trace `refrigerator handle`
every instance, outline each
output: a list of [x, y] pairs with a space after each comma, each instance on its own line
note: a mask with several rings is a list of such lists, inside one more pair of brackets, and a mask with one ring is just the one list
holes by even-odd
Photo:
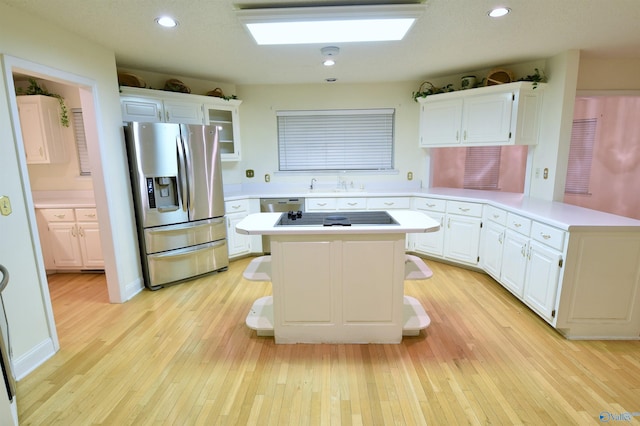
[[187, 205], [188, 183], [187, 177], [186, 173], [187, 173], [185, 146], [183, 140], [178, 136], [176, 141], [178, 154], [178, 165], [179, 195], [181, 202], [183, 211], [187, 211], [188, 207]]

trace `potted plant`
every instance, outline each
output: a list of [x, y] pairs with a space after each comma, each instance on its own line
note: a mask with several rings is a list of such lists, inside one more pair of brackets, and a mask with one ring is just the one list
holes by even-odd
[[58, 99], [60, 106], [61, 113], [60, 115], [60, 119], [62, 126], [69, 127], [69, 123], [68, 112], [67, 108], [64, 102], [64, 98], [58, 94], [50, 93], [45, 87], [41, 87], [34, 78], [29, 78], [29, 86], [25, 89], [19, 87], [16, 91], [16, 95], [20, 96], [25, 95], [40, 95], [53, 97]]
[[412, 93], [413, 100], [417, 102], [417, 99], [421, 97], [425, 97], [429, 95], [448, 92], [454, 92], [453, 84], [449, 84], [440, 88], [436, 87], [431, 83], [425, 80], [419, 87], [418, 91]]
[[541, 73], [538, 68], [534, 68], [534, 73], [530, 75], [528, 75], [519, 79], [519, 81], [526, 81], [533, 82], [532, 86], [534, 90], [537, 86], [538, 82], [543, 82], [543, 83], [547, 81], [547, 78], [543, 70]]

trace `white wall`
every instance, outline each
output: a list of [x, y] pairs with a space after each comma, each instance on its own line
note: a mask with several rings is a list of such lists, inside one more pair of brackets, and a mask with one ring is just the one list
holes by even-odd
[[[411, 94], [415, 87], [415, 82], [372, 84], [343, 84], [333, 83], [302, 85], [238, 85], [238, 97], [243, 101], [240, 110], [241, 122], [242, 160], [241, 164], [225, 164], [225, 184], [234, 183], [264, 183], [264, 174], [271, 174], [271, 183], [300, 184], [301, 189], [308, 186], [311, 178], [315, 177], [321, 184], [334, 184], [337, 176], [335, 173], [296, 174], [278, 173], [276, 110], [356, 109], [373, 108], [394, 108], [396, 112], [395, 127], [395, 142], [394, 163], [398, 173], [386, 174], [350, 173], [346, 175], [346, 179], [353, 180], [354, 184], [381, 183], [402, 184], [407, 182], [407, 172], [412, 171], [414, 175], [413, 185], [420, 179], [423, 154], [418, 145], [418, 127], [419, 105], [413, 101]], [[254, 169], [255, 177], [251, 179], [245, 177], [245, 169]]]
[[[39, 64], [43, 70], [53, 70], [62, 75], [70, 75], [87, 83], [80, 92], [95, 89], [95, 104], [89, 105], [99, 119], [93, 128], [98, 144], [90, 148], [90, 156], [102, 158], [102, 164], [94, 163], [94, 190], [105, 214], [100, 217], [101, 233], [113, 236], [113, 243], [103, 246], [110, 292], [118, 298], [125, 294], [124, 289], [140, 283], [140, 275], [130, 193], [126, 168], [126, 155], [122, 139], [121, 120], [114, 53], [104, 48], [39, 19], [0, 3], [0, 53], [4, 55], [2, 64], [24, 64], [26, 70], [33, 64]], [[11, 280], [4, 294], [13, 347], [13, 359], [18, 377], [25, 375], [55, 348], [57, 341], [47, 317], [48, 296], [37, 234], [32, 234], [30, 230], [35, 228], [31, 195], [23, 191], [24, 186], [29, 186], [28, 174], [24, 173], [24, 153], [16, 139], [11, 116], [17, 115], [14, 94], [7, 91], [13, 88], [11, 71], [3, 67], [0, 75], [3, 83], [0, 88], [0, 194], [10, 197], [14, 212], [7, 216], [0, 216], [0, 233], [6, 244], [0, 245], [0, 262], [9, 268]]]

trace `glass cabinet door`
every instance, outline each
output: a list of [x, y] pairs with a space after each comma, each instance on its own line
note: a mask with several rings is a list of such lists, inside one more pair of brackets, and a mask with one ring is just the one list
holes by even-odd
[[[214, 125], [219, 127], [219, 139], [221, 150], [221, 157], [222, 161], [240, 161], [240, 145], [239, 128], [238, 107], [232, 104], [228, 105], [218, 105], [204, 104], [205, 119], [208, 125]], [[234, 101], [223, 101], [229, 103]]]

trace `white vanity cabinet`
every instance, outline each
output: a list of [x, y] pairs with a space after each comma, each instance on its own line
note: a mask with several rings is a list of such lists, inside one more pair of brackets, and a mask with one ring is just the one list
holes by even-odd
[[474, 266], [478, 264], [479, 245], [482, 220], [482, 204], [448, 200], [446, 204], [445, 229], [444, 236], [444, 257], [458, 262]]
[[225, 213], [227, 224], [227, 242], [229, 258], [237, 257], [242, 255], [246, 255], [252, 251], [251, 238], [249, 235], [241, 234], [237, 233], [235, 229], [237, 224], [243, 219], [250, 214], [250, 203], [249, 199], [241, 199], [225, 202]]
[[239, 107], [242, 101], [233, 99], [227, 100], [220, 98], [157, 90], [126, 87], [121, 87], [121, 104], [123, 121], [156, 122], [214, 125], [218, 127], [222, 161], [240, 161]]
[[421, 103], [420, 112], [420, 147], [427, 147], [508, 145], [530, 145], [537, 144], [540, 112], [542, 101], [542, 85], [538, 84], [535, 89], [531, 82], [517, 82], [506, 84], [433, 95], [417, 99]]
[[66, 270], [71, 269], [103, 269], [104, 265], [99, 228], [95, 208], [48, 208], [46, 209], [38, 209], [39, 217], [47, 231], [43, 238], [43, 254], [46, 269]]
[[61, 163], [67, 161], [62, 126], [60, 120], [60, 105], [58, 99], [49, 96], [38, 95], [16, 96], [19, 113], [20, 126], [24, 143], [27, 164], [40, 164]]

